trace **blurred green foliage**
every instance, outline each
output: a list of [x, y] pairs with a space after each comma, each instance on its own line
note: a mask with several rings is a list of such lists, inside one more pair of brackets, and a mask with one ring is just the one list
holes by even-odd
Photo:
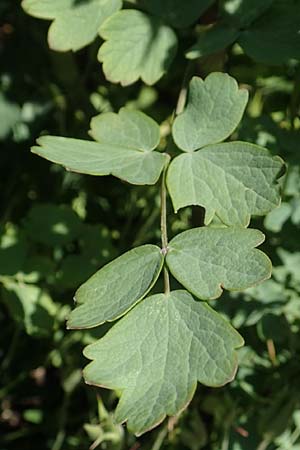
[[[117, 398], [113, 392], [88, 388], [83, 384], [79, 368], [83, 366], [82, 348], [105, 332], [105, 327], [94, 331], [65, 331], [65, 321], [72, 307], [74, 290], [98, 268], [135, 245], [159, 242], [159, 200], [157, 187], [130, 186], [110, 177], [98, 178], [69, 173], [34, 156], [28, 151], [37, 136], [48, 133], [87, 139], [86, 131], [91, 117], [105, 111], [116, 111], [123, 106], [140, 109], [161, 123], [163, 142], [171, 153], [176, 151], [169, 135], [169, 126], [186, 67], [184, 52], [196, 43], [198, 34], [218, 17], [218, 6], [215, 2], [194, 26], [178, 30], [179, 50], [167, 75], [152, 88], [140, 82], [125, 88], [107, 82], [96, 58], [101, 38], [77, 53], [57, 53], [49, 49], [46, 38], [47, 24], [23, 13], [18, 1], [2, 0], [0, 6], [0, 183], [0, 380], [0, 450], [31, 449], [66, 450], [92, 448], [138, 450], [300, 450], [300, 444], [300, 169], [300, 66], [295, 57], [299, 57], [299, 41], [294, 32], [300, 21], [296, 13], [287, 15], [284, 0], [267, 1], [263, 8], [247, 9], [247, 2], [224, 0], [220, 8], [222, 17], [240, 29], [251, 23], [251, 31], [259, 42], [259, 50], [244, 30], [239, 44], [195, 60], [193, 71], [202, 77], [215, 70], [225, 70], [249, 89], [251, 99], [245, 116], [234, 138], [264, 145], [287, 161], [288, 171], [283, 190], [283, 204], [263, 220], [254, 219], [251, 225], [266, 232], [269, 238], [265, 248], [274, 263], [273, 278], [262, 285], [248, 290], [243, 294], [225, 294], [213, 306], [231, 320], [245, 338], [246, 346], [239, 352], [240, 366], [236, 379], [231, 385], [214, 390], [200, 386], [188, 410], [138, 440], [112, 420]], [[180, 231], [203, 223], [202, 208], [186, 208], [176, 215], [170, 214], [170, 237]], [[265, 46], [261, 33], [266, 21], [268, 33]], [[299, 10], [298, 0], [289, 0], [293, 10]], [[173, 20], [182, 23], [184, 18], [176, 13]], [[167, 19], [170, 13], [167, 6], [162, 13]], [[274, 16], [274, 8], [284, 12]], [[157, 15], [158, 2], [154, 2], [154, 11]]]

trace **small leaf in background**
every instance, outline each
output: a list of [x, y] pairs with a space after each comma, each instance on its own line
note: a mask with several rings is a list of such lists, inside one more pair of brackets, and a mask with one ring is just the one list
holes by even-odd
[[173, 238], [169, 244], [169, 249], [166, 259], [167, 264], [174, 277], [187, 289], [199, 298], [206, 300], [217, 298], [222, 294], [223, 289], [232, 290], [241, 290], [259, 283], [271, 276], [271, 262], [265, 254], [255, 248], [264, 241], [264, 236], [259, 230], [234, 228], [206, 228], [202, 227], [189, 230], [182, 233]]
[[225, 23], [221, 23], [205, 29], [199, 33], [197, 43], [192, 46], [186, 53], [186, 57], [191, 60], [203, 57], [220, 51], [224, 49], [233, 43], [239, 35], [239, 31], [235, 28]]
[[25, 329], [26, 333], [33, 336], [47, 336], [53, 333], [54, 319], [57, 308], [50, 296], [40, 288], [36, 286], [10, 280], [5, 280], [3, 283], [2, 293], [4, 302], [12, 317], [21, 327]]
[[280, 204], [280, 185], [277, 180], [282, 173], [284, 166], [281, 158], [271, 156], [267, 149], [244, 142], [230, 142], [208, 146], [196, 152], [186, 153], [178, 156], [171, 163], [167, 175], [167, 185], [175, 211], [189, 205], [199, 205], [205, 207], [205, 223], [209, 225], [215, 214], [226, 225], [248, 226], [252, 215], [264, 215]]
[[68, 321], [68, 328], [90, 328], [101, 324], [106, 321], [110, 321], [116, 319], [121, 316], [146, 295], [154, 285], [161, 271], [163, 262], [163, 256], [159, 247], [152, 245], [145, 245], [129, 251], [105, 266], [101, 269], [79, 288], [75, 295], [75, 299], [79, 306], [72, 312]]
[[43, 136], [37, 140], [39, 147], [36, 146], [32, 148], [32, 152], [42, 157], [55, 163], [63, 165], [67, 170], [85, 174], [98, 176], [113, 175], [132, 184], [142, 185], [147, 184], [155, 184], [158, 179], [167, 159], [166, 155], [158, 152], [133, 148], [112, 144], [92, 142], [83, 140], [53, 136]]
[[168, 295], [160, 294], [149, 297], [132, 310], [101, 339], [85, 349], [84, 353], [87, 358], [95, 360], [84, 369], [84, 376], [87, 383], [123, 391], [116, 412], [116, 419], [119, 423], [127, 420], [129, 429], [139, 435], [154, 427], [163, 420], [166, 415], [174, 416], [184, 409], [191, 400], [196, 389], [197, 381], [208, 386], [221, 386], [232, 380], [235, 374], [237, 365], [236, 349], [243, 345], [243, 339], [221, 316], [204, 303], [195, 301], [187, 291], [174, 291]]
[[49, 29], [48, 39], [50, 48], [59, 51], [67, 51], [71, 50], [76, 51], [89, 44], [95, 39], [102, 24], [107, 18], [120, 9], [122, 4], [121, 0], [62, 0], [23, 0], [22, 5], [23, 9], [29, 14], [37, 18], [54, 20]]
[[142, 0], [137, 4], [140, 4], [151, 13], [158, 16], [162, 18], [175, 27], [182, 28], [188, 27], [188, 26], [197, 21], [197, 20], [214, 2], [214, 0], [190, 0], [187, 2], [182, 2], [182, 0]]
[[24, 221], [25, 229], [26, 233], [33, 241], [48, 245], [55, 246], [64, 245], [71, 242], [77, 238], [80, 233], [81, 223], [80, 219], [74, 211], [68, 206], [60, 206], [49, 204], [41, 204], [32, 207]]
[[23, 233], [22, 233], [15, 227], [9, 224], [6, 228], [2, 227], [0, 229], [0, 275], [5, 276], [9, 276], [16, 275], [23, 267], [26, 260], [27, 252], [27, 243]]
[[187, 152], [191, 152], [207, 145], [220, 142], [230, 136], [240, 122], [248, 100], [248, 92], [244, 89], [239, 89], [238, 85], [235, 79], [224, 73], [216, 73], [209, 74], [204, 81], [198, 77], [194, 77], [190, 83], [188, 103], [184, 112], [175, 119], [173, 127], [173, 135], [176, 145], [181, 149]]
[[177, 37], [173, 30], [162, 22], [157, 18], [143, 13], [137, 10], [122, 10], [111, 17], [104, 23], [100, 30], [100, 36], [107, 41], [101, 47], [98, 56], [99, 61], [103, 63], [103, 70], [107, 79], [114, 83], [121, 83], [124, 87], [135, 82], [140, 78], [147, 84], [151, 85], [156, 83], [164, 74], [168, 69], [176, 53], [177, 47]]
[[272, 6], [247, 29], [242, 32], [238, 41], [245, 53], [255, 60], [266, 64], [277, 65], [285, 63], [293, 58], [300, 59], [300, 40], [299, 27], [300, 5], [299, 1], [289, 0], [274, 0]]
[[1, 119], [0, 124], [0, 139], [5, 139], [12, 132], [14, 127], [21, 119], [21, 109], [18, 104], [13, 102], [8, 99], [0, 92], [0, 115]]
[[285, 222], [288, 220], [292, 213], [292, 206], [288, 203], [283, 202], [280, 206], [269, 213], [266, 217], [264, 221], [264, 224], [265, 228], [276, 233], [281, 231], [282, 228]]
[[265, 1], [257, 0], [225, 0], [221, 2], [221, 13], [222, 17], [226, 20], [226, 22], [236, 26], [242, 28], [249, 26], [253, 21], [259, 17], [266, 11], [270, 8], [274, 0], [263, 0]]

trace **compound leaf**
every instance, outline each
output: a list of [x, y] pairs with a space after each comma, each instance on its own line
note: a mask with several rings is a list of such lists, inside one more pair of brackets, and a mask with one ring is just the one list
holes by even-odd
[[116, 421], [121, 422], [128, 421], [128, 427], [136, 434], [141, 434], [152, 428], [162, 421], [166, 415], [174, 416], [187, 406], [195, 392], [197, 381], [209, 386], [220, 386], [229, 382], [234, 378], [237, 366], [237, 356], [235, 350], [243, 345], [243, 339], [221, 316], [204, 303], [195, 301], [187, 291], [174, 291], [168, 295], [160, 294], [149, 297], [131, 311], [109, 331], [103, 338], [87, 347], [84, 352], [86, 357], [93, 360], [84, 370], [86, 383], [121, 390], [122, 394], [116, 412]]
[[186, 57], [189, 59], [195, 59], [209, 55], [220, 51], [224, 49], [235, 41], [239, 35], [239, 31], [237, 29], [226, 24], [221, 23], [200, 32], [197, 43], [190, 48], [186, 53]]
[[238, 42], [249, 56], [257, 61], [269, 64], [282, 64], [293, 58], [300, 59], [300, 35], [299, 30], [300, 2], [292, 0], [275, 0], [272, 6], [256, 21], [246, 30], [242, 32]]
[[159, 127], [151, 118], [140, 112], [121, 109], [119, 114], [107, 113], [92, 119], [90, 133], [98, 142], [94, 142], [54, 136], [44, 136], [38, 139], [39, 147], [33, 147], [32, 152], [51, 161], [62, 165], [71, 171], [93, 175], [107, 175], [111, 174], [133, 184], [155, 184], [159, 177], [168, 157], [167, 155], [152, 151], [158, 145], [160, 137], [159, 132]]
[[52, 19], [53, 21], [49, 29], [48, 39], [50, 48], [59, 51], [66, 51], [71, 50], [76, 51], [87, 45], [93, 41], [97, 35], [102, 24], [108, 17], [120, 9], [122, 5], [121, 0], [85, 0], [81, 1], [75, 0], [23, 0], [22, 6], [27, 13], [33, 16], [44, 19]]
[[240, 122], [248, 100], [248, 92], [244, 89], [239, 89], [235, 79], [224, 73], [215, 72], [207, 76], [205, 80], [194, 76], [190, 83], [188, 104], [184, 112], [175, 119], [173, 127], [173, 135], [176, 145], [181, 149], [187, 152], [191, 152], [206, 145], [220, 142], [227, 138], [234, 130]]
[[165, 1], [157, 0], [143, 0], [139, 3], [143, 6], [151, 13], [160, 17], [164, 19], [174, 27], [182, 28], [187, 27], [197, 20], [209, 7], [215, 0], [202, 0], [200, 3], [199, 0], [190, 0], [187, 2], [182, 2], [182, 0], [163, 0]]
[[108, 321], [114, 320], [121, 316], [146, 295], [156, 282], [162, 268], [163, 260], [163, 256], [159, 247], [152, 245], [143, 245], [128, 252], [106, 265], [95, 274], [85, 283], [79, 288], [75, 295], [75, 299], [79, 306], [72, 312], [68, 321], [68, 328], [89, 328], [94, 327]]
[[166, 259], [169, 268], [174, 277], [187, 289], [199, 298], [204, 300], [215, 299], [221, 295], [223, 288], [229, 290], [242, 290], [257, 284], [271, 276], [271, 262], [265, 254], [255, 248], [264, 241], [264, 236], [259, 230], [236, 228], [223, 228], [203, 227], [189, 230], [178, 235], [169, 242], [169, 249]]
[[98, 58], [103, 64], [103, 70], [107, 79], [112, 82], [120, 83], [124, 86], [129, 85], [135, 82], [140, 78], [147, 84], [151, 85], [157, 82], [161, 78], [168, 68], [175, 55], [177, 47], [177, 38], [173, 30], [169, 27], [163, 24], [158, 18], [148, 15], [137, 10], [123, 10], [116, 13], [107, 20], [103, 25], [100, 30], [101, 37], [106, 40], [99, 50]]
[[249, 224], [251, 215], [264, 215], [280, 204], [280, 190], [277, 180], [282, 173], [283, 167], [283, 161], [278, 156], [272, 157], [266, 149], [253, 144], [242, 142], [228, 142], [209, 146], [194, 153], [187, 153], [180, 155], [173, 160], [169, 168], [167, 176], [167, 185], [171, 196], [175, 211], [189, 205], [200, 205], [206, 209], [205, 221], [208, 225], [216, 214], [223, 223], [229, 226], [233, 225], [245, 227]]

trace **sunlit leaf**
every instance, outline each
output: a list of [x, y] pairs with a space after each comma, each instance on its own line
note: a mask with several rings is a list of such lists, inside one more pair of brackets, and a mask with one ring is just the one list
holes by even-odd
[[211, 74], [204, 80], [198, 77], [194, 77], [190, 83], [188, 103], [185, 111], [176, 118], [173, 127], [173, 135], [175, 142], [179, 148], [187, 152], [191, 152], [200, 148], [206, 145], [220, 142], [227, 138], [235, 129], [239, 123], [241, 119], [248, 100], [248, 92], [244, 89], [239, 89], [235, 79], [226, 74], [217, 72]]
[[79, 306], [72, 312], [68, 322], [68, 328], [88, 328], [99, 325], [104, 322], [113, 320], [121, 316], [146, 295], [155, 283], [161, 270], [163, 261], [163, 256], [159, 247], [152, 245], [145, 245], [134, 249], [126, 253], [105, 266], [101, 269], [79, 288], [75, 295], [75, 299]]
[[100, 31], [101, 37], [107, 41], [101, 47], [98, 56], [99, 60], [103, 63], [103, 68], [106, 78], [110, 81], [116, 83], [120, 83], [124, 86], [134, 83], [140, 78], [147, 84], [151, 85], [157, 82], [167, 70], [175, 55], [177, 46], [177, 38], [173, 30], [162, 22], [156, 17], [148, 15], [136, 10], [123, 10], [110, 17], [103, 25]]
[[43, 136], [36, 141], [40, 145], [32, 148], [32, 152], [53, 162], [63, 165], [67, 170], [92, 175], [113, 175], [133, 184], [155, 184], [168, 158], [167, 154], [151, 151], [159, 144], [159, 127], [152, 119], [140, 112], [122, 109], [119, 114], [111, 113], [106, 113], [94, 118], [91, 123], [91, 134], [99, 143], [76, 139], [53, 136]]
[[136, 434], [141, 434], [161, 422], [166, 415], [173, 416], [185, 408], [192, 398], [198, 381], [208, 386], [221, 386], [232, 380], [235, 374], [237, 365], [237, 356], [235, 350], [243, 345], [243, 339], [224, 319], [204, 303], [195, 301], [187, 291], [173, 291], [169, 295], [159, 294], [148, 298], [136, 307], [110, 330], [102, 339], [86, 348], [84, 353], [87, 358], [95, 360], [84, 369], [84, 376], [87, 383], [120, 390], [122, 394], [116, 412], [116, 421], [121, 422], [128, 421], [128, 427]]
[[23, 0], [22, 6], [27, 13], [38, 18], [54, 20], [49, 29], [48, 39], [50, 48], [60, 51], [66, 51], [71, 50], [76, 51], [92, 42], [97, 35], [100, 27], [105, 20], [111, 15], [120, 9], [122, 4], [121, 0]]
[[264, 215], [280, 204], [280, 196], [278, 178], [282, 173], [283, 163], [279, 157], [272, 157], [266, 149], [252, 144], [241, 142], [231, 142], [208, 146], [196, 152], [182, 154], [173, 160], [167, 173], [167, 183], [175, 211], [189, 205], [199, 205], [205, 207], [205, 223], [209, 225], [215, 214], [227, 225], [233, 225], [248, 226], [252, 215]]
[[271, 276], [271, 263], [268, 257], [262, 252], [254, 249], [264, 241], [264, 236], [260, 231], [251, 229], [202, 227], [189, 230], [182, 233], [173, 238], [169, 244], [169, 249], [166, 260], [172, 274], [185, 288], [201, 299], [209, 300], [219, 297], [224, 289], [231, 290], [241, 290], [257, 284]]

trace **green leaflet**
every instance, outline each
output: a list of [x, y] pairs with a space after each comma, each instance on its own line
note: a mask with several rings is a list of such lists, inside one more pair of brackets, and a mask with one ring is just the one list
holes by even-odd
[[79, 288], [75, 295], [75, 299], [79, 306], [72, 312], [68, 321], [68, 328], [89, 328], [94, 327], [108, 321], [114, 320], [121, 316], [139, 301], [148, 293], [155, 283], [161, 271], [163, 263], [163, 256], [159, 247], [152, 245], [144, 245], [126, 253], [105, 266], [101, 269]]
[[100, 30], [101, 37], [107, 41], [101, 47], [98, 56], [99, 61], [103, 63], [103, 70], [107, 79], [112, 82], [117, 83], [121, 83], [124, 87], [135, 82], [140, 78], [147, 84], [151, 85], [156, 83], [163, 75], [167, 70], [175, 55], [177, 47], [177, 38], [173, 30], [169, 27], [165, 25], [157, 18], [148, 15], [136, 10], [122, 10], [111, 17], [104, 23]]
[[206, 29], [199, 34], [197, 43], [190, 48], [186, 53], [186, 57], [189, 59], [194, 59], [202, 57], [218, 52], [222, 50], [233, 43], [239, 35], [239, 31], [235, 28], [225, 23], [221, 23]]
[[83, 371], [86, 383], [123, 391], [116, 412], [116, 421], [121, 422], [128, 421], [128, 427], [136, 434], [141, 434], [152, 428], [162, 421], [166, 415], [174, 416], [185, 408], [192, 398], [198, 381], [208, 386], [221, 386], [232, 380], [237, 369], [237, 356], [235, 350], [243, 345], [243, 339], [223, 318], [204, 303], [195, 301], [187, 291], [175, 291], [167, 295], [161, 294], [149, 297], [132, 310], [101, 339], [95, 343], [88, 346], [84, 351], [86, 357], [93, 360]]
[[158, 124], [151, 118], [145, 114], [139, 111], [131, 110], [125, 108], [121, 108], [118, 114], [110, 112], [101, 114], [93, 118], [91, 122], [91, 128], [90, 135], [97, 141], [103, 144], [110, 144], [131, 149], [137, 149], [143, 151], [149, 151], [153, 150], [158, 146], [160, 139], [160, 130]]
[[206, 210], [205, 221], [208, 225], [216, 214], [224, 224], [247, 227], [250, 221], [251, 215], [264, 215], [280, 204], [280, 194], [277, 179], [282, 174], [283, 162], [278, 156], [272, 157], [266, 149], [255, 145], [243, 142], [232, 142], [207, 146], [195, 153], [186, 153], [177, 157], [171, 162], [167, 175], [167, 185], [171, 196], [175, 211], [189, 205], [202, 205]]
[[300, 59], [300, 37], [299, 28], [300, 6], [299, 1], [289, 0], [275, 0], [271, 7], [257, 20], [247, 30], [243, 31], [238, 41], [244, 50], [249, 56], [257, 61], [269, 64], [282, 64], [293, 58]]
[[155, 14], [164, 19], [168, 22], [175, 27], [182, 28], [187, 27], [197, 20], [209, 7], [215, 0], [190, 0], [186, 2], [182, 2], [182, 0], [141, 0], [139, 3], [146, 9], [151, 13]]
[[118, 114], [108, 113], [95, 117], [91, 123], [91, 135], [100, 142], [93, 142], [76, 139], [52, 136], [43, 136], [36, 141], [40, 145], [32, 148], [32, 152], [51, 161], [62, 165], [71, 171], [93, 175], [107, 175], [111, 174], [130, 183], [140, 185], [156, 183], [164, 166], [168, 159], [168, 155], [152, 151], [159, 144], [159, 126], [151, 119], [141, 112], [127, 110], [123, 107]]
[[194, 77], [190, 83], [188, 104], [184, 112], [175, 119], [173, 127], [173, 135], [176, 145], [181, 149], [187, 152], [191, 152], [206, 145], [220, 142], [227, 138], [235, 129], [239, 123], [244, 112], [248, 99], [248, 92], [243, 89], [239, 89], [235, 79], [226, 74], [217, 72], [209, 74], [204, 81], [198, 77]]
[[271, 262], [265, 254], [255, 248], [264, 241], [264, 236], [259, 230], [235, 228], [202, 228], [189, 229], [173, 238], [169, 244], [169, 249], [166, 259], [167, 264], [174, 277], [187, 289], [199, 298], [204, 300], [215, 299], [221, 295], [223, 288], [229, 290], [242, 290], [259, 283], [271, 276]]
[[94, 40], [98, 33], [101, 24], [111, 15], [120, 9], [122, 5], [121, 0], [90, 0], [86, 1], [68, 0], [23, 0], [22, 5], [23, 9], [29, 14], [36, 17], [44, 19], [52, 19], [54, 20], [49, 29], [48, 39], [50, 48], [54, 50], [63, 51], [71, 50], [76, 51], [89, 44]]

